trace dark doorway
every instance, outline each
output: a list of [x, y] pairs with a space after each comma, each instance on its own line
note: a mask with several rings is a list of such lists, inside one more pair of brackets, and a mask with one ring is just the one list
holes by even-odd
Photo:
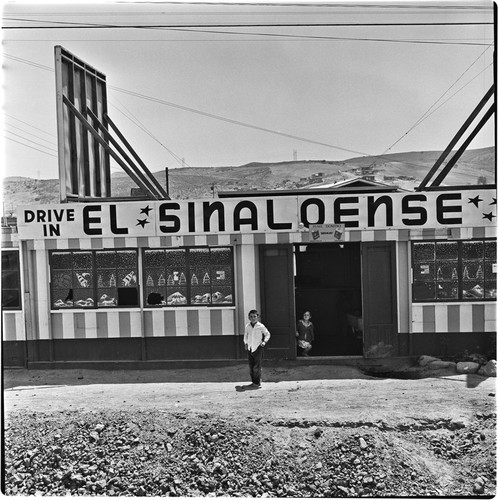
[[315, 339], [310, 356], [342, 356], [363, 355], [363, 347], [361, 283], [361, 266], [360, 243], [331, 244], [323, 243], [295, 246], [295, 296], [297, 321], [307, 309], [311, 312], [315, 333]]

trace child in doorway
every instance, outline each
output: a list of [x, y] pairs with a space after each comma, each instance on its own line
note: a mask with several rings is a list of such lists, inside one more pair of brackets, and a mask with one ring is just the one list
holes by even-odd
[[314, 328], [313, 323], [309, 320], [311, 319], [311, 315], [309, 311], [305, 311], [302, 318], [298, 321], [296, 334], [298, 347], [300, 351], [302, 356], [309, 356], [309, 352], [312, 348], [312, 343], [314, 340]]

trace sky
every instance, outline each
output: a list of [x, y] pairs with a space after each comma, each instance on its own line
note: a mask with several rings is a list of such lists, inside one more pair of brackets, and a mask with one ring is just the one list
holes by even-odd
[[[151, 171], [182, 167], [238, 166], [252, 162], [276, 162], [297, 160], [341, 160], [360, 156], [413, 151], [443, 151], [493, 83], [493, 5], [491, 1], [401, 2], [329, 2], [313, 1], [248, 3], [124, 1], [68, 2], [2, 2], [2, 175], [50, 179], [58, 178], [54, 46], [59, 45], [106, 75], [109, 115]], [[473, 149], [494, 145], [494, 123], [491, 119], [469, 147]], [[113, 164], [113, 173], [121, 169]]]

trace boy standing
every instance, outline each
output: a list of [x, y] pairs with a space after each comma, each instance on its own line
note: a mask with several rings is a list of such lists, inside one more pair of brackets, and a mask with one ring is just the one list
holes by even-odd
[[250, 387], [257, 389], [261, 388], [261, 375], [262, 353], [262, 349], [266, 344], [270, 338], [270, 333], [266, 327], [258, 321], [258, 314], [257, 310], [251, 310], [248, 315], [249, 321], [245, 327], [244, 340], [245, 349], [247, 350], [248, 354], [249, 367], [252, 383]]

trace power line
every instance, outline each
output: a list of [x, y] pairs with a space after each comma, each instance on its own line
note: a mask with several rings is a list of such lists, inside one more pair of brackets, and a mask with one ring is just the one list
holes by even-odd
[[[55, 143], [27, 131], [21, 128], [11, 124], [5, 124], [9, 127], [12, 127], [18, 130], [19, 130], [25, 134], [27, 134], [45, 142], [46, 142], [53, 146], [57, 146], [56, 145]], [[8, 130], [5, 131], [9, 132]]]
[[[15, 117], [9, 114], [4, 112], [3, 114], [8, 117], [18, 121], [26, 125], [44, 133], [54, 138], [56, 137], [55, 135], [48, 132], [44, 130], [26, 122]], [[55, 71], [48, 67], [44, 67], [43, 69], [47, 69], [51, 71]], [[25, 63], [29, 62], [25, 60], [20, 60], [20, 62], [27, 62]]]
[[[159, 144], [176, 160], [179, 165], [186, 162], [167, 147], [156, 137], [143, 125], [141, 121], [137, 118], [121, 103], [118, 103], [132, 116], [127, 116], [123, 111], [116, 108], [121, 113], [143, 131]], [[188, 168], [191, 166], [187, 164]]]
[[22, 139], [31, 143], [35, 144], [35, 145], [40, 147], [45, 148], [52, 151], [57, 153], [57, 149], [52, 149], [47, 146], [44, 145], [31, 140], [27, 138], [13, 132], [9, 131], [6, 130], [6, 132]]
[[[112, 86], [108, 86], [110, 89], [143, 99], [172, 107], [178, 109], [221, 121], [228, 123], [285, 137], [300, 141], [318, 145], [364, 156], [371, 156], [377, 158], [383, 158], [383, 155], [375, 155], [362, 152], [309, 139], [266, 128], [217, 115], [167, 101], [117, 87]], [[46, 69], [53, 72], [54, 70], [43, 65], [42, 69]], [[21, 62], [31, 63], [29, 61], [23, 60], [20, 58], [16, 58]], [[406, 163], [410, 165], [419, 167], [420, 165]], [[388, 161], [392, 161], [391, 157]]]
[[53, 154], [39, 149], [28, 145], [16, 140], [11, 138], [7, 136], [5, 136], [5, 138], [10, 140], [13, 142], [17, 143], [26, 147], [37, 151], [48, 155], [56, 158], [58, 156]]
[[[423, 114], [408, 130], [397, 140], [388, 148], [382, 153], [384, 155], [403, 139], [414, 129], [421, 123], [430, 116], [458, 93], [466, 87], [488, 68], [494, 63], [492, 63], [485, 68], [473, 78], [438, 106], [437, 108], [433, 109], [436, 104], [460, 81], [463, 77], [477, 62], [486, 52], [489, 48], [489, 47], [483, 51], [470, 65], [453, 83]], [[377, 160], [375, 160], [370, 164], [370, 168], [375, 164]]]
[[415, 26], [472, 26], [493, 25], [493, 21], [469, 22], [422, 22], [412, 23], [408, 22], [388, 23], [263, 23], [209, 24], [144, 24], [126, 25], [79, 23], [67, 21], [56, 21], [30, 20], [6, 17], [5, 21], [36, 22], [52, 22], [57, 26], [3, 26], [2, 29], [8, 30], [51, 29], [152, 29], [165, 28], [169, 29], [178, 28], [235, 28], [300, 27], [386, 27]]

